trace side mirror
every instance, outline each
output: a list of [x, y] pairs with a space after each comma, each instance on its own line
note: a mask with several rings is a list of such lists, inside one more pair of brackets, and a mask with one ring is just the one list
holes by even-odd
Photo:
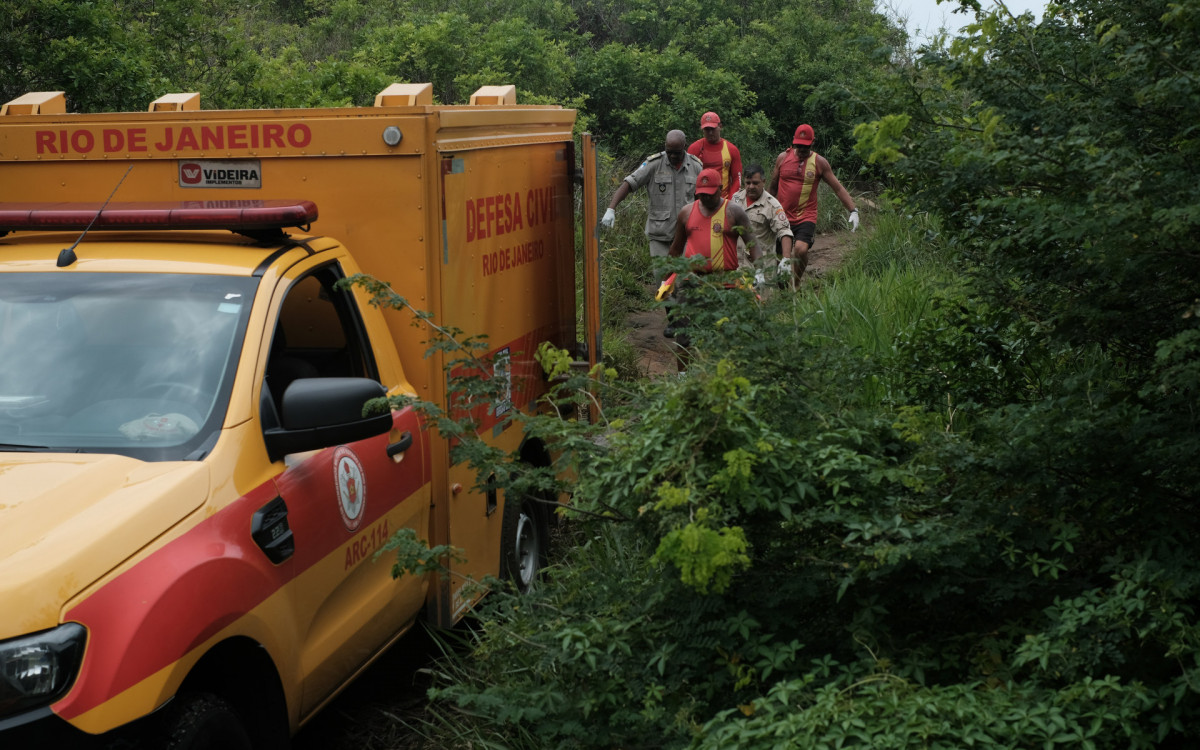
[[306, 378], [293, 381], [282, 396], [281, 427], [268, 429], [264, 433], [269, 459], [275, 461], [288, 454], [313, 450], [356, 441], [385, 433], [392, 428], [392, 416], [390, 412], [368, 417], [362, 417], [363, 405], [369, 400], [386, 396], [386, 389], [379, 382], [365, 378]]

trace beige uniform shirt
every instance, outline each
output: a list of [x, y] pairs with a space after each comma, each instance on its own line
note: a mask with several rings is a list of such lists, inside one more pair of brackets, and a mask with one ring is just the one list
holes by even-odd
[[650, 199], [645, 233], [649, 239], [670, 242], [674, 237], [678, 212], [686, 205], [694, 201], [694, 191], [696, 179], [703, 168], [699, 159], [691, 154], [685, 154], [682, 166], [677, 170], [671, 166], [664, 151], [650, 157], [636, 170], [624, 179], [634, 192], [639, 188], [645, 188]]
[[[732, 202], [741, 206], [746, 210], [753, 235], [756, 241], [760, 257], [765, 256], [774, 257], [777, 238], [785, 236], [792, 237], [793, 235], [783, 207], [777, 199], [765, 190], [759, 198], [752, 205], [746, 206], [746, 190], [742, 189], [733, 196]], [[748, 267], [750, 263], [749, 255], [744, 242], [739, 238], [738, 250], [740, 267]]]

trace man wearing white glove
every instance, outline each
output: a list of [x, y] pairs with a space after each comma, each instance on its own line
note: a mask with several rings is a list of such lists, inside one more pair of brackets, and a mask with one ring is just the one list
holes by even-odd
[[703, 168], [699, 159], [686, 151], [687, 143], [686, 136], [680, 129], [667, 132], [663, 151], [650, 157], [636, 170], [625, 178], [612, 197], [609, 206], [600, 221], [600, 227], [611, 230], [615, 222], [615, 209], [631, 192], [644, 187], [648, 193], [649, 207], [645, 233], [649, 241], [651, 256], [666, 257], [675, 234], [678, 211], [693, 202], [696, 179]]
[[820, 181], [825, 181], [850, 213], [849, 222], [853, 231], [857, 230], [859, 223], [858, 213], [852, 198], [836, 177], [827, 159], [812, 149], [816, 134], [809, 124], [802, 124], [795, 130], [792, 147], [778, 155], [768, 186], [769, 191], [778, 198], [785, 210], [794, 238], [791, 268], [798, 280], [802, 276], [808, 261], [808, 252], [813, 243], [817, 216], [818, 189]]

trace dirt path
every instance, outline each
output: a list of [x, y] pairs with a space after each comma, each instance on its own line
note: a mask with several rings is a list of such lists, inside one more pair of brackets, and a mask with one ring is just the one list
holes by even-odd
[[[646, 376], [653, 377], [677, 372], [677, 364], [673, 340], [663, 336], [665, 316], [661, 308], [632, 313], [626, 320], [629, 343], [640, 353], [639, 367]], [[812, 283], [841, 265], [852, 243], [848, 232], [837, 232], [817, 236], [809, 254], [809, 264], [802, 283]], [[658, 290], [655, 286], [647, 291], [651, 296]]]

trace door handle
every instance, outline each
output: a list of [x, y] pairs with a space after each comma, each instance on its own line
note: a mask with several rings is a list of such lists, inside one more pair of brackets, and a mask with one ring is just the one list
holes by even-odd
[[408, 450], [412, 446], [413, 440], [412, 432], [405, 431], [397, 442], [389, 444], [387, 448], [387, 456], [393, 457]]

